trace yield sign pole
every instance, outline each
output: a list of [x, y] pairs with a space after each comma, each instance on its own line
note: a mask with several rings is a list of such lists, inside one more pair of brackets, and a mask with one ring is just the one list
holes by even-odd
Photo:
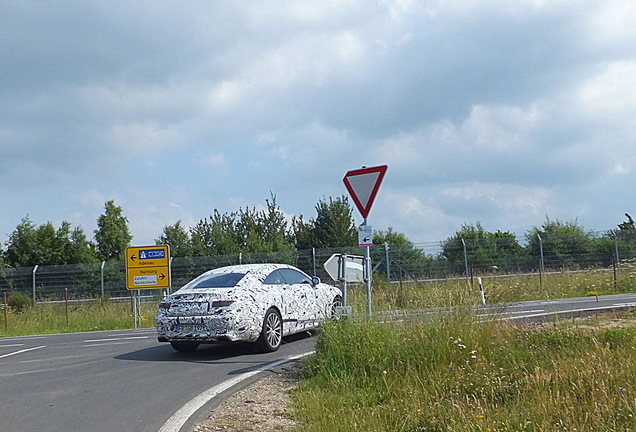
[[[372, 167], [364, 167], [360, 169], [348, 171], [343, 179], [345, 185], [356, 206], [360, 212], [364, 220], [363, 225], [367, 227], [367, 218], [380, 186], [388, 167], [387, 165]], [[367, 302], [367, 313], [371, 316], [371, 269], [370, 250], [368, 245], [365, 250], [365, 268], [366, 280]]]

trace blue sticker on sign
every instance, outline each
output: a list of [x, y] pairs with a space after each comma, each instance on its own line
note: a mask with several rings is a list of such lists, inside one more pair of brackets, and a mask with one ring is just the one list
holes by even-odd
[[160, 259], [164, 259], [165, 257], [165, 249], [141, 249], [143, 250], [139, 250], [139, 258], [142, 260]]

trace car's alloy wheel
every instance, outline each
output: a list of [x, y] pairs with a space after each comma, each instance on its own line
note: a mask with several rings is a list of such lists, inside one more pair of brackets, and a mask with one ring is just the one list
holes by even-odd
[[282, 326], [282, 320], [278, 311], [272, 308], [267, 311], [264, 318], [261, 335], [257, 341], [258, 348], [262, 351], [267, 352], [277, 351], [281, 344], [283, 331]]
[[331, 305], [329, 317], [333, 319], [337, 319], [339, 318], [336, 311], [337, 308], [343, 305], [341, 296], [336, 296], [333, 301]]

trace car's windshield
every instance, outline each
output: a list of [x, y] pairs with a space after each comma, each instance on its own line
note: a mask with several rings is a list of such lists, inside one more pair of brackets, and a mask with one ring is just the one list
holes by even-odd
[[234, 287], [245, 275], [245, 273], [214, 273], [209, 275], [198, 278], [187, 284], [186, 287], [192, 289], [226, 288]]

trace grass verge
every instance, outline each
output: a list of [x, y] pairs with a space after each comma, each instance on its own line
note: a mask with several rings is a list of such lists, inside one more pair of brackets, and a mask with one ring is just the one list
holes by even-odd
[[480, 323], [466, 310], [425, 323], [415, 321], [385, 324], [370, 321], [348, 320], [330, 323], [319, 333], [316, 354], [305, 369], [303, 379], [294, 395], [294, 414], [303, 431], [403, 431], [407, 432], [426, 431], [631, 431], [636, 430], [636, 343], [635, 313], [628, 313], [620, 326], [604, 327], [597, 320], [574, 324], [570, 321], [543, 326], [514, 327], [503, 323]]
[[[0, 326], [0, 337], [79, 332], [91, 331], [125, 329], [135, 328], [131, 302], [114, 302], [97, 300], [69, 306], [67, 315], [65, 305], [55, 304], [39, 304], [25, 308], [20, 312], [8, 311], [6, 322], [1, 314], [3, 322]], [[140, 312], [142, 327], [153, 327], [157, 303], [142, 303]]]

